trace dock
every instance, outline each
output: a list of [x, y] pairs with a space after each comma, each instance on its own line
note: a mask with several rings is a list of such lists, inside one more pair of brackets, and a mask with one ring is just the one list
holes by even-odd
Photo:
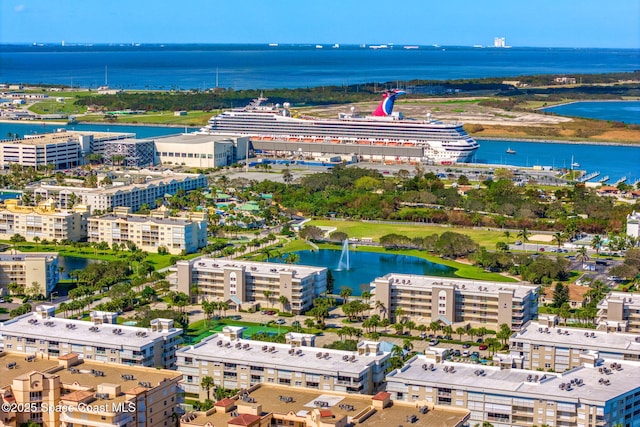
[[625, 176], [621, 178], [611, 185], [616, 186], [618, 185], [618, 184], [626, 182], [627, 178], [626, 176]]
[[598, 180], [600, 183], [604, 183], [608, 181], [610, 179], [609, 176], [606, 176]]
[[599, 176], [600, 174], [599, 170], [594, 172], [590, 173], [582, 176], [575, 181], [580, 182], [582, 182], [581, 183], [589, 181]]

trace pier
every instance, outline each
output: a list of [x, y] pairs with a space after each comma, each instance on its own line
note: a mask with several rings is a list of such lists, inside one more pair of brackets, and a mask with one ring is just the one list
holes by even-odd
[[617, 186], [618, 184], [623, 183], [627, 180], [627, 177], [625, 176], [621, 178], [614, 183], [613, 182], [613, 186]]
[[599, 170], [594, 172], [590, 173], [582, 176], [575, 181], [580, 182], [582, 182], [581, 183], [589, 181], [599, 176], [600, 174]]

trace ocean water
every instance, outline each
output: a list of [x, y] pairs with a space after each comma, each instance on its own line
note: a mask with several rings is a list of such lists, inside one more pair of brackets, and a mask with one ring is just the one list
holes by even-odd
[[560, 115], [581, 117], [605, 120], [617, 121], [627, 123], [640, 124], [640, 101], [582, 101], [546, 108], [542, 110], [552, 112]]
[[336, 49], [327, 46], [317, 50], [314, 45], [199, 45], [188, 45], [97, 46], [56, 46], [0, 45], [0, 82], [61, 84], [94, 88], [108, 83], [110, 87], [128, 89], [202, 89], [216, 87], [243, 89], [297, 88], [332, 85], [345, 85], [369, 82], [383, 83], [419, 79], [453, 79], [512, 76], [538, 74], [594, 73], [634, 71], [640, 69], [640, 49], [514, 48], [507, 49], [421, 46], [417, 49], [404, 49], [401, 45], [385, 49], [372, 49], [355, 45], [343, 45]]

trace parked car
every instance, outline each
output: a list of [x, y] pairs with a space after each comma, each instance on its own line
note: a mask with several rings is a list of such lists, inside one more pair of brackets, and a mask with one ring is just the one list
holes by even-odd
[[433, 339], [429, 341], [429, 345], [431, 346], [435, 346], [439, 344], [439, 340], [437, 339]]
[[479, 346], [479, 350], [487, 350], [488, 346], [484, 344], [483, 344]]
[[468, 357], [470, 356], [470, 352], [468, 350], [464, 350], [462, 353], [463, 358], [464, 357]]
[[279, 325], [283, 325], [287, 322], [283, 319], [278, 319], [275, 323]]
[[293, 321], [291, 325], [294, 327], [300, 326], [300, 322], [296, 320], [294, 321]]
[[467, 349], [471, 347], [471, 344], [467, 343], [463, 343], [465, 344], [462, 344], [462, 348]]
[[475, 351], [471, 353], [471, 357], [474, 358], [478, 358], [480, 357], [479, 352]]
[[460, 350], [457, 349], [452, 352], [453, 357], [454, 356], [457, 357], [461, 356], [461, 354]]
[[479, 338], [476, 340], [477, 341], [475, 342], [480, 344], [484, 342], [483, 338]]
[[515, 245], [520, 246], [518, 245], [522, 245], [522, 241], [518, 240], [515, 242]]
[[271, 310], [265, 312], [267, 313], [265, 314], [270, 315], [275, 315], [276, 313], [275, 311]]
[[425, 339], [427, 336], [428, 335], [424, 332], [423, 331], [420, 335], [421, 340], [422, 339]]

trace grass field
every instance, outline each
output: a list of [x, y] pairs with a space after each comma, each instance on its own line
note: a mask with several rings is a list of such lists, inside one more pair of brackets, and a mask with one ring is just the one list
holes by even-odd
[[[422, 237], [434, 234], [441, 234], [446, 231], [450, 231], [466, 235], [473, 239], [477, 243], [490, 249], [495, 248], [495, 244], [500, 241], [505, 241], [504, 235], [501, 231], [482, 229], [461, 228], [455, 227], [444, 227], [432, 225], [426, 225], [379, 223], [368, 223], [353, 221], [313, 220], [306, 224], [325, 227], [336, 227], [338, 231], [345, 232], [349, 237], [360, 238], [371, 238], [375, 241], [379, 241], [380, 237], [393, 233], [407, 236], [411, 238], [416, 237]], [[515, 240], [517, 233], [512, 232], [511, 241]], [[534, 243], [537, 241], [531, 240], [529, 241]]]
[[[173, 112], [164, 111], [162, 112], [150, 113], [137, 115], [123, 116], [118, 116], [114, 123], [125, 124], [135, 124], [162, 125], [199, 126], [204, 126], [214, 113], [210, 112], [196, 111], [189, 111], [187, 115], [183, 116], [174, 116]], [[99, 114], [89, 115], [78, 118], [79, 122], [98, 123], [112, 122], [105, 120], [106, 116]]]

